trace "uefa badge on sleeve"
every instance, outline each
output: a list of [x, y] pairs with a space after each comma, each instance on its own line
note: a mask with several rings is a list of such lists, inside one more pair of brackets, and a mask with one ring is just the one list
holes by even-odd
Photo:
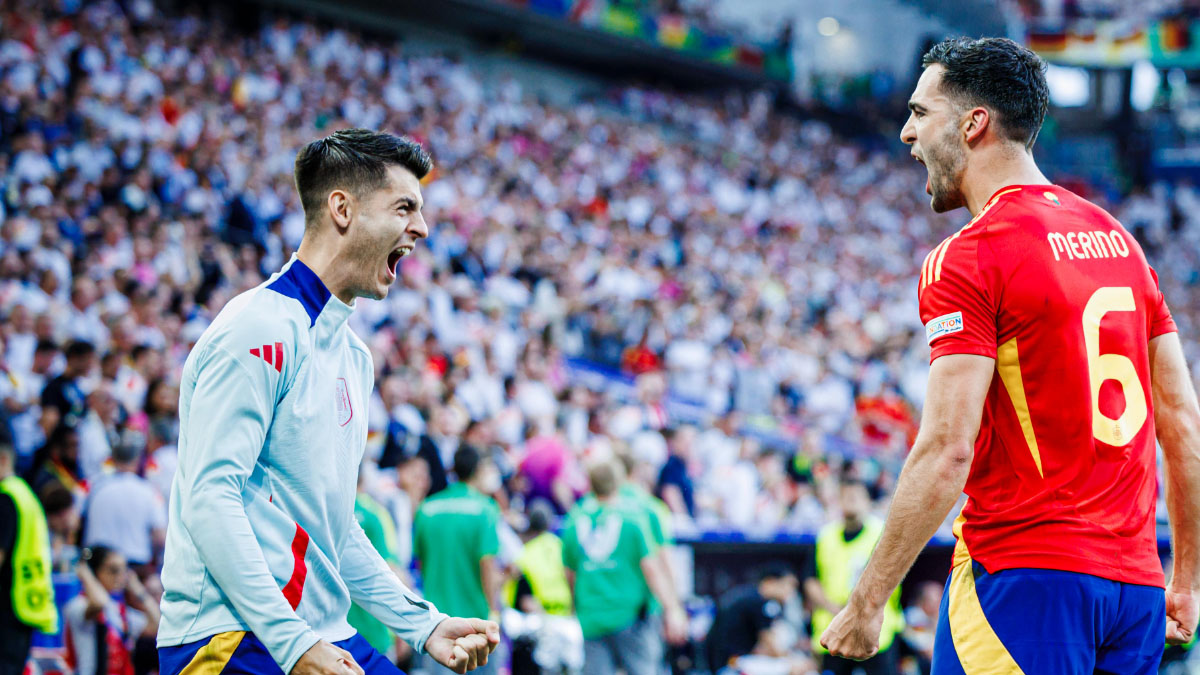
[[926, 324], [927, 342], [931, 344], [935, 340], [940, 337], [950, 334], [962, 331], [964, 327], [963, 317], [961, 312], [954, 312], [933, 319]]

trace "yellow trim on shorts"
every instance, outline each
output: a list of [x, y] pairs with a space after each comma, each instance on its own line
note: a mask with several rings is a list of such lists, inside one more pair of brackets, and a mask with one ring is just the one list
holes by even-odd
[[246, 631], [231, 631], [214, 635], [206, 645], [198, 650], [190, 662], [181, 670], [180, 675], [219, 675], [228, 663], [242, 640], [246, 636]]
[[952, 571], [949, 593], [949, 622], [952, 640], [960, 665], [966, 675], [1025, 675], [993, 630], [984, 613], [976, 589], [971, 562], [968, 557], [965, 562], [956, 565]]

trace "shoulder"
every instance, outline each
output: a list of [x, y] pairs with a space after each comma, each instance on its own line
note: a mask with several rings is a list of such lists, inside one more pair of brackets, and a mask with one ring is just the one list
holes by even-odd
[[222, 353], [236, 358], [248, 367], [256, 366], [285, 373], [289, 367], [295, 365], [308, 351], [308, 320], [305, 311], [290, 299], [268, 289], [263, 285], [238, 295], [225, 306], [205, 331], [194, 350], [201, 363], [215, 355]]
[[836, 522], [832, 522], [825, 525], [818, 530], [817, 541], [818, 544], [832, 537], [841, 536], [841, 526]]
[[305, 311], [283, 295], [271, 291], [265, 286], [259, 286], [236, 296], [221, 310], [200, 338], [197, 346], [240, 347], [257, 341], [261, 345], [269, 345], [271, 340], [292, 336], [308, 329]]

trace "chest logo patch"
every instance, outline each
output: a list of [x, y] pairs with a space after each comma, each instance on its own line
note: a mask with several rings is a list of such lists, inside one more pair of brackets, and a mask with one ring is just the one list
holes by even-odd
[[577, 526], [577, 534], [578, 540], [589, 560], [593, 562], [603, 562], [608, 561], [619, 543], [622, 526], [620, 518], [609, 514], [601, 516], [594, 525], [588, 518], [581, 518]]
[[336, 409], [338, 422], [340, 426], [344, 426], [350, 422], [353, 416], [353, 411], [347, 383], [344, 378], [338, 378], [336, 382]]

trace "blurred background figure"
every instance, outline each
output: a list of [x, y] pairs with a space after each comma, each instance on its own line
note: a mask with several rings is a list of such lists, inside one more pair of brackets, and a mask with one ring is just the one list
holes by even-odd
[[870, 675], [883, 675], [897, 671], [898, 653], [892, 648], [896, 637], [904, 629], [904, 617], [901, 610], [899, 589], [890, 597], [882, 627], [878, 654], [865, 661], [858, 662], [834, 656], [824, 652], [818, 641], [825, 628], [846, 603], [859, 575], [865, 567], [882, 533], [883, 521], [871, 513], [871, 499], [867, 487], [860, 481], [847, 479], [840, 486], [841, 522], [827, 524], [818, 534], [813, 564], [806, 575], [804, 590], [812, 610], [812, 642], [814, 652], [821, 654], [821, 671], [834, 675], [850, 675], [859, 669]]
[[[496, 558], [500, 551], [499, 531], [500, 511], [491, 495], [500, 488], [498, 472], [492, 460], [472, 446], [462, 444], [454, 454], [452, 466], [457, 482], [425, 499], [417, 512], [413, 530], [414, 558], [419, 562], [425, 596], [442, 611], [454, 616], [485, 619], [498, 617], [502, 577]], [[421, 672], [447, 672], [442, 666], [422, 658]], [[498, 672], [500, 659], [495, 659], [475, 672]]]
[[512, 584], [510, 606], [527, 613], [541, 613], [566, 617], [573, 615], [571, 592], [563, 562], [563, 544], [561, 539], [550, 530], [553, 512], [544, 502], [535, 502], [530, 507], [523, 549], [516, 562], [518, 576]]
[[127, 566], [125, 558], [119, 551], [103, 546], [85, 549], [77, 570], [83, 591], [63, 607], [68, 661], [77, 675], [115, 675], [133, 673], [141, 674], [157, 670], [157, 654], [154, 641], [159, 621], [159, 606]]
[[59, 622], [50, 575], [51, 565], [49, 533], [44, 512], [37, 498], [27, 484], [15, 474], [16, 451], [7, 438], [0, 438], [0, 631], [5, 637], [0, 643], [0, 673], [7, 675], [23, 674], [31, 645], [34, 628], [49, 633], [56, 632]]
[[112, 451], [110, 472], [97, 477], [89, 493], [86, 507], [87, 519], [83, 540], [84, 547], [104, 546], [121, 553], [129, 567], [141, 576], [153, 576], [165, 541], [166, 523], [166, 504], [151, 482], [137, 474], [144, 458], [146, 436], [139, 432], [131, 430], [124, 432]]
[[[591, 494], [570, 513], [564, 533], [563, 557], [572, 583], [575, 605], [585, 640], [585, 672], [589, 675], [610, 675], [622, 669], [630, 675], [648, 675], [661, 671], [663, 659], [662, 639], [678, 644], [686, 638], [686, 618], [661, 557], [649, 531], [649, 524], [644, 512], [620, 498], [619, 489], [623, 472], [615, 460], [596, 461], [588, 470]], [[663, 637], [650, 617], [652, 598], [663, 607]]]
[[905, 610], [905, 625], [902, 635], [904, 643], [912, 656], [912, 663], [908, 671], [928, 675], [931, 671], [934, 639], [944, 587], [934, 582], [922, 582], [917, 589], [916, 601]]
[[740, 586], [726, 592], [718, 601], [718, 607], [705, 644], [705, 653], [710, 673], [743, 673], [747, 675], [806, 675], [817, 672], [814, 663], [797, 650], [796, 638], [801, 632], [785, 625], [785, 607], [798, 601], [799, 582], [794, 571], [785, 565], [776, 563], [761, 571], [757, 584]]

